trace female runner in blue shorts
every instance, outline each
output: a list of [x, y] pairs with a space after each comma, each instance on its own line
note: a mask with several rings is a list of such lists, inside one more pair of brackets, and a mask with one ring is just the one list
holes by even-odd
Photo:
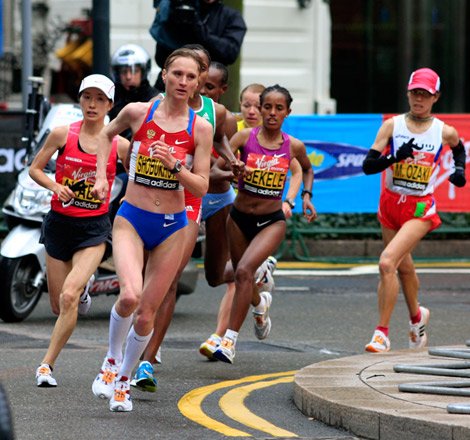
[[[107, 147], [98, 158], [97, 179], [94, 191], [98, 197], [105, 197], [108, 190], [104, 166], [112, 137], [127, 128], [132, 129], [133, 137], [128, 184], [124, 202], [116, 216], [113, 229], [113, 257], [121, 288], [119, 297], [111, 312], [108, 350], [101, 369], [92, 386], [94, 394], [102, 398], [110, 399], [110, 411], [132, 411], [132, 402], [129, 391], [131, 374], [152, 335], [155, 314], [163, 300], [175, 276], [181, 260], [187, 222], [183, 187], [200, 198], [207, 192], [212, 141], [212, 127], [208, 122], [196, 115], [187, 102], [197, 89], [202, 62], [199, 56], [192, 50], [178, 49], [171, 54], [166, 61], [163, 76], [166, 86], [166, 95], [164, 99], [148, 103], [129, 103], [101, 133], [100, 138]], [[144, 273], [144, 251], [149, 251]], [[123, 357], [123, 345], [126, 340], [126, 349]]]

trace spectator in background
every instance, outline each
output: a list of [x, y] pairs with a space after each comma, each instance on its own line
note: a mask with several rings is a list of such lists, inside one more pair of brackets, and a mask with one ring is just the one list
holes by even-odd
[[[158, 90], [149, 84], [148, 77], [151, 67], [150, 55], [141, 47], [135, 44], [126, 44], [117, 49], [114, 53], [111, 60], [111, 64], [114, 81], [116, 85], [115, 100], [115, 104], [109, 113], [110, 120], [115, 118], [124, 106], [132, 102], [147, 102], [158, 94]], [[130, 140], [131, 133], [129, 129], [120, 134]]]
[[[241, 47], [247, 28], [244, 20], [240, 12], [224, 5], [220, 0], [153, 0], [156, 11], [155, 19], [150, 29], [151, 34], [157, 43], [155, 55], [155, 61], [160, 68], [164, 65], [166, 58], [172, 51], [186, 44], [201, 44], [207, 49], [213, 61], [217, 61], [227, 65], [233, 64], [239, 55]], [[160, 73], [155, 86], [159, 91], [164, 89]]]

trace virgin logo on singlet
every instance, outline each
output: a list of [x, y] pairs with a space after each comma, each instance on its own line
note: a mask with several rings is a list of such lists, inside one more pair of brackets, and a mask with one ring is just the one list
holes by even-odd
[[257, 168], [278, 171], [282, 172], [283, 170], [282, 165], [281, 167], [277, 166], [280, 165], [280, 158], [286, 154], [282, 154], [280, 155], [275, 155], [272, 157], [267, 158], [265, 157], [267, 156], [263, 155], [261, 157], [256, 159], [256, 162]]
[[94, 184], [96, 176], [96, 171], [94, 170], [84, 170], [81, 168], [77, 169], [79, 170], [72, 171], [72, 178], [77, 181], [80, 180], [86, 180], [90, 179], [94, 182], [92, 183]]
[[189, 108], [189, 120], [186, 128], [177, 132], [167, 132], [160, 128], [153, 119], [154, 113], [158, 107], [160, 101], [156, 101], [150, 106], [145, 120], [135, 135], [132, 150], [129, 174], [129, 179], [138, 184], [159, 189], [174, 190], [182, 190], [183, 188], [175, 175], [171, 173], [155, 155], [157, 146], [153, 145], [155, 139], [160, 139], [164, 135], [164, 142], [169, 148], [170, 154], [176, 159], [180, 161], [188, 170], [192, 170], [192, 163], [195, 147], [193, 135], [193, 130], [195, 121], [194, 112]]

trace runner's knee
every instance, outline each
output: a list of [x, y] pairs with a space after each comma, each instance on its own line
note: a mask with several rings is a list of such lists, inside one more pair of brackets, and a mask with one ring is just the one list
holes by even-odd
[[397, 269], [395, 261], [385, 252], [382, 252], [382, 253], [379, 260], [379, 270], [381, 274], [386, 274], [395, 273]]
[[253, 283], [254, 281], [254, 271], [248, 268], [247, 266], [243, 265], [239, 265], [235, 273], [235, 281], [237, 284], [244, 283]]
[[127, 316], [135, 310], [139, 303], [140, 297], [140, 291], [139, 293], [131, 288], [127, 288], [121, 287], [121, 289], [118, 301], [118, 308], [119, 312], [124, 315], [122, 316]]

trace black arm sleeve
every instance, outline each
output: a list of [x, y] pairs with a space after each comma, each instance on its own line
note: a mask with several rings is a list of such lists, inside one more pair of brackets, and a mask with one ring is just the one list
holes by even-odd
[[459, 140], [459, 142], [456, 146], [451, 148], [451, 149], [453, 156], [454, 163], [456, 168], [459, 167], [465, 169], [466, 157], [465, 147], [463, 145], [461, 140]]
[[376, 150], [370, 149], [364, 161], [362, 166], [363, 172], [367, 175], [379, 173], [385, 170], [391, 165], [397, 161], [390, 153], [387, 157], [382, 155]]

